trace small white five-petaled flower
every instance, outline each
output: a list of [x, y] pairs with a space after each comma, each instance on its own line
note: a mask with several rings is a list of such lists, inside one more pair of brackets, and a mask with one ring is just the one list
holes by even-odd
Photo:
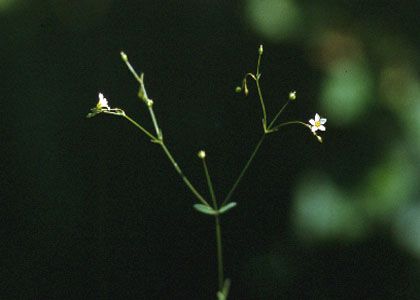
[[310, 119], [309, 122], [311, 126], [311, 130], [314, 134], [317, 130], [324, 131], [326, 130], [326, 127], [324, 125], [327, 121], [327, 119], [325, 118], [320, 118], [319, 114], [317, 112], [314, 119]]
[[104, 97], [102, 93], [99, 93], [99, 100], [96, 106], [97, 109], [100, 110], [107, 109], [105, 110], [110, 110], [110, 107], [109, 107], [107, 99]]

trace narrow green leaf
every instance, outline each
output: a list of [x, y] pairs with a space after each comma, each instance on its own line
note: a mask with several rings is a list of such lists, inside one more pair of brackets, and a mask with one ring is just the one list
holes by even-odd
[[236, 206], [238, 204], [235, 202], [230, 202], [219, 209], [219, 214], [221, 214], [225, 213]]
[[219, 213], [212, 208], [208, 206], [201, 204], [194, 204], [194, 206], [193, 207], [198, 211], [205, 214], [212, 215], [216, 215]]

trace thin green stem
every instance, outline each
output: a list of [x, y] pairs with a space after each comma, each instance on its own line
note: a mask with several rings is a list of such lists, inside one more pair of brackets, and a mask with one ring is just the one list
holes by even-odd
[[138, 81], [139, 85], [139, 90], [138, 97], [147, 105], [152, 121], [156, 134], [159, 139], [162, 139], [162, 134], [160, 129], [159, 128], [157, 120], [153, 110], [153, 102], [152, 100], [148, 98], [147, 92], [145, 88], [144, 81], [144, 73], [143, 73], [139, 76], [138, 74], [132, 66], [127, 57], [124, 53], [121, 53], [123, 60], [127, 66], [129, 70], [133, 75], [136, 80]]
[[[145, 103], [148, 108], [149, 113], [151, 117], [152, 121], [156, 134], [159, 139], [162, 139], [162, 133], [159, 127], [153, 108], [153, 100], [152, 100], [148, 97], [146, 89], [144, 83], [144, 73], [142, 73], [140, 77], [140, 84], [138, 96]], [[137, 79], [137, 77], [139, 76], [135, 75]]]
[[258, 58], [256, 71], [257, 77], [257, 79], [259, 74], [260, 76], [260, 67], [261, 63], [262, 53], [259, 53]]
[[265, 138], [266, 134], [267, 133], [264, 133], [257, 144], [250, 157], [239, 175], [232, 187], [228, 193], [221, 206], [224, 206], [230, 199], [233, 193], [237, 187], [242, 178], [249, 167], [254, 158], [263, 142]]
[[286, 126], [294, 124], [299, 124], [309, 128], [311, 128], [310, 125], [307, 124], [303, 122], [299, 121], [292, 121], [288, 122], [282, 123], [275, 127], [270, 130], [272, 131], [276, 131], [280, 128]]
[[288, 100], [278, 112], [270, 123], [268, 127], [268, 130], [271, 130], [272, 128], [272, 127], [278, 118], [284, 110], [291, 100]]
[[218, 210], [217, 202], [214, 191], [213, 185], [209, 173], [207, 165], [206, 160], [204, 157], [202, 160], [203, 164], [203, 168], [204, 170], [207, 183], [212, 201], [214, 210]]
[[127, 55], [123, 52], [121, 52], [121, 56], [130, 71], [138, 82], [139, 84], [139, 88], [138, 97], [145, 103], [148, 108], [153, 124], [156, 133], [156, 137], [154, 136], [131, 118], [124, 114], [124, 117], [137, 127], [148, 136], [152, 138], [152, 141], [159, 144], [177, 172], [181, 177], [184, 182], [197, 199], [205, 205], [210, 207], [209, 203], [205, 200], [203, 196], [199, 193], [189, 180], [184, 174], [165, 144], [164, 145], [163, 139], [162, 132], [159, 127], [153, 108], [153, 101], [148, 97], [147, 92], [145, 88], [144, 81], [144, 72], [139, 76], [132, 66], [128, 59]]
[[257, 74], [253, 77], [256, 83], [257, 90], [262, 110], [263, 116], [263, 123], [264, 131], [266, 130], [267, 126], [267, 117], [265, 105], [263, 98], [262, 92], [259, 80], [261, 76], [260, 69], [262, 54], [263, 53], [259, 53], [257, 64], [256, 73]]
[[172, 164], [176, 171], [190, 190], [201, 203], [209, 207], [211, 207], [207, 201], [204, 198], [196, 189], [185, 175], [179, 166], [166, 146], [163, 141], [159, 140], [158, 142], [161, 146], [164, 152]]
[[154, 128], [157, 136], [161, 141], [163, 137], [162, 135], [162, 132], [158, 125], [158, 123], [154, 113], [153, 107], [148, 105], [149, 114], [150, 114]]
[[158, 143], [162, 148], [164, 152], [172, 164], [176, 171], [181, 177], [184, 182], [190, 190], [196, 197], [197, 199], [205, 205], [210, 207], [209, 203], [205, 200], [203, 196], [198, 192], [189, 180], [184, 174], [167, 147], [162, 140], [154, 136], [148, 131], [138, 123], [126, 114], [124, 114], [120, 116], [122, 116], [139, 129], [149, 137], [151, 138], [153, 142]]
[[265, 106], [261, 89], [259, 81], [259, 74], [257, 74], [257, 76], [256, 80], [255, 80], [258, 93], [258, 95], [260, 102], [262, 110], [263, 116], [263, 122], [264, 130], [266, 130], [267, 126], [267, 119], [266, 110]]
[[255, 75], [249, 72], [245, 74], [245, 79], [249, 76], [250, 77], [254, 80], [256, 80], [256, 79]]
[[[218, 275], [219, 291], [223, 291], [224, 277], [223, 253], [222, 243], [221, 228], [220, 221], [220, 217], [217, 213], [215, 216], [216, 242], [217, 254]], [[202, 159], [206, 178], [210, 194], [213, 202], [214, 210], [218, 210], [217, 202], [214, 191], [213, 185], [208, 170], [207, 164], [205, 158]]]
[[154, 134], [152, 134], [138, 123], [130, 117], [128, 115], [124, 114], [125, 115], [120, 115], [122, 116], [130, 122], [144, 133], [149, 137], [153, 140], [151, 141], [156, 141], [157, 139], [158, 138], [152, 135]]
[[142, 77], [139, 76], [132, 66], [130, 62], [129, 62], [127, 57], [125, 55], [125, 60], [123, 57], [123, 60], [127, 66], [129, 70], [133, 75], [137, 81], [138, 81], [140, 85], [143, 85]]
[[[224, 277], [223, 253], [221, 232], [220, 217], [217, 213], [214, 217], [215, 217], [216, 242], [217, 254], [218, 277], [219, 291], [221, 292], [223, 291]], [[204, 171], [212, 201], [213, 201], [213, 207], [216, 212], [218, 209], [217, 201], [215, 195], [213, 186], [205, 158], [202, 158], [203, 166]]]
[[220, 223], [220, 219], [219, 215], [215, 215], [216, 238], [217, 250], [217, 255], [218, 271], [218, 275], [219, 291], [223, 292], [224, 278], [223, 260], [222, 241], [221, 228]]

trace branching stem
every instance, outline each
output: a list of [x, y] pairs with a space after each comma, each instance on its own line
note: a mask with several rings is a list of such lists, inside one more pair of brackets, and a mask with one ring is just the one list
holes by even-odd
[[[196, 189], [190, 181], [184, 174], [164, 142], [162, 133], [153, 109], [153, 101], [148, 97], [144, 83], [144, 73], [139, 76], [130, 63], [125, 53], [121, 52], [121, 57], [139, 84], [139, 88], [138, 97], [145, 103], [148, 108], [149, 112], [156, 134], [155, 136], [121, 110], [122, 113], [118, 112], [110, 111], [108, 113], [122, 116], [130, 122], [150, 138], [155, 143], [159, 144], [167, 157], [188, 188], [201, 203], [209, 207], [212, 207]], [[255, 81], [263, 117], [263, 126], [264, 132], [243, 168], [227, 194], [220, 208], [227, 204], [250, 166], [266, 137], [270, 133], [277, 131], [282, 127], [293, 124], [300, 124], [310, 128], [310, 125], [300, 121], [293, 121], [287, 122], [274, 126], [277, 120], [290, 101], [290, 98], [277, 113], [273, 119], [268, 125], [266, 109], [260, 84], [260, 79], [261, 75], [260, 70], [261, 61], [263, 50], [261, 45], [260, 47], [256, 70], [256, 74], [248, 73], [246, 74], [243, 82], [246, 96], [248, 92], [246, 82], [248, 75]], [[217, 251], [218, 277], [219, 293], [224, 292], [224, 271], [223, 262], [222, 237], [220, 219], [220, 213], [214, 214], [215, 220], [216, 239]], [[206, 162], [205, 156], [202, 157], [203, 166], [208, 187], [213, 206], [214, 211], [218, 212], [218, 206], [213, 186]]]

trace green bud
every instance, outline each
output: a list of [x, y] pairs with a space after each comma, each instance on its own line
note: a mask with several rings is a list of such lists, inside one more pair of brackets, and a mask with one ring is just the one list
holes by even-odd
[[242, 92], [242, 88], [239, 86], [238, 85], [235, 89], [235, 93], [241, 93]]
[[204, 159], [206, 156], [206, 154], [204, 150], [200, 150], [197, 154], [197, 155], [200, 159]]
[[289, 94], [289, 100], [296, 100], [297, 97], [296, 92], [297, 91], [291, 91]]
[[122, 51], [121, 50], [120, 54], [123, 61], [126, 62], [128, 61], [128, 58], [126, 54]]
[[261, 55], [263, 54], [263, 45], [260, 45], [258, 52], [260, 56]]
[[323, 141], [322, 137], [318, 135], [316, 135], [317, 138], [320, 143], [324, 142]]
[[248, 96], [249, 92], [248, 87], [247, 89], [247, 85], [245, 85], [244, 88], [244, 92], [245, 96]]

